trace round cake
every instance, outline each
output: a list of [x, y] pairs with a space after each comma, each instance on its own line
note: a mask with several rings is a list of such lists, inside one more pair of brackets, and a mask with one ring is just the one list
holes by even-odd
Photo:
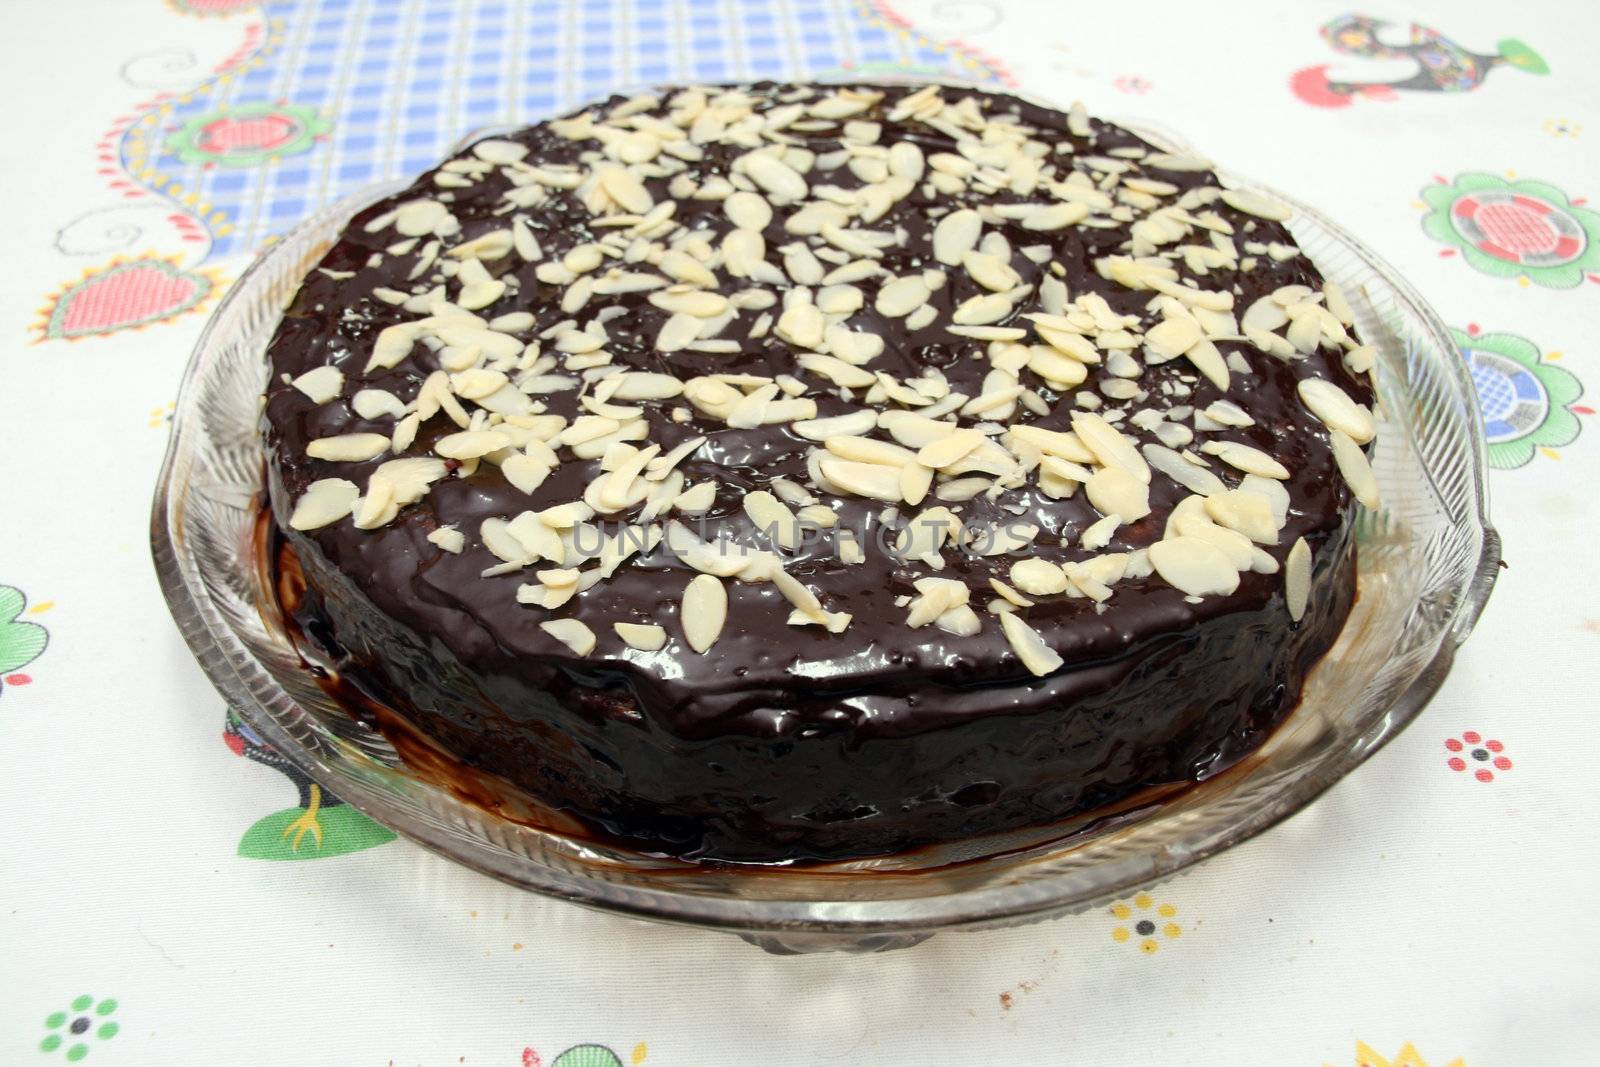
[[1374, 504], [1371, 350], [1354, 337], [1352, 309], [1293, 243], [1282, 203], [1223, 185], [1205, 161], [1169, 153], [1112, 124], [978, 89], [757, 83], [620, 98], [474, 145], [355, 217], [303, 284], [271, 342], [264, 419], [272, 519], [297, 581], [292, 615], [334, 673], [458, 765], [502, 780], [568, 825], [639, 850], [693, 859], [771, 863], [865, 857], [1062, 821], [1136, 795], [1213, 776], [1253, 749], [1295, 707], [1305, 677], [1334, 641], [1355, 599], [1354, 511]]

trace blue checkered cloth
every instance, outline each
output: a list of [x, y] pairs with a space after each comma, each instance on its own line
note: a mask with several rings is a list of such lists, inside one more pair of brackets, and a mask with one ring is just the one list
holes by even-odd
[[[254, 249], [320, 206], [362, 187], [426, 170], [469, 130], [491, 125], [534, 121], [628, 87], [674, 82], [807, 77], [845, 72], [893, 70], [974, 75], [970, 60], [891, 26], [859, 0], [748, 0], [710, 4], [687, 0], [572, 0], [516, 3], [493, 0], [268, 0], [266, 44], [243, 69], [214, 78], [135, 127], [122, 146], [124, 164], [136, 177], [200, 215], [213, 235], [212, 258]], [[327, 131], [260, 157], [240, 156], [228, 164], [180, 153], [197, 125], [225, 121], [240, 108], [282, 110], [328, 122]]]

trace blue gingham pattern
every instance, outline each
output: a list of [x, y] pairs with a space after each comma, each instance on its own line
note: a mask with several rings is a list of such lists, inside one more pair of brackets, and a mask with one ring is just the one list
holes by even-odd
[[[174, 185], [213, 233], [212, 257], [251, 250], [321, 205], [368, 184], [424, 171], [463, 133], [486, 125], [537, 120], [619, 89], [654, 83], [762, 78], [800, 78], [849, 69], [895, 69], [975, 75], [970, 60], [887, 25], [857, 0], [324, 0], [269, 0], [263, 6], [268, 42], [253, 66], [208, 82], [150, 117], [134, 136], [147, 155], [123, 152], [124, 164], [136, 177], [171, 196]], [[306, 150], [245, 169], [181, 162], [168, 145], [185, 121], [245, 104], [286, 104], [316, 109], [333, 124], [329, 133]]]

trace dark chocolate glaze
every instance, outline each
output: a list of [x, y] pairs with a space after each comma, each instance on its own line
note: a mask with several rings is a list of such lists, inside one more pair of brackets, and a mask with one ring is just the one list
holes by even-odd
[[[729, 620], [706, 655], [689, 650], [675, 616], [691, 570], [659, 548], [553, 612], [517, 603], [515, 591], [532, 573], [479, 576], [498, 561], [478, 541], [479, 522], [578, 499], [599, 463], [568, 458], [531, 497], [512, 487], [487, 463], [469, 478], [447, 477], [385, 527], [363, 532], [347, 521], [302, 534], [286, 527], [294, 502], [312, 480], [341, 476], [362, 485], [377, 464], [308, 460], [305, 443], [331, 434], [392, 431], [390, 420], [364, 421], [348, 404], [357, 389], [377, 386], [409, 400], [437, 364], [422, 344], [393, 369], [361, 374], [379, 330], [417, 317], [370, 295], [377, 286], [406, 290], [415, 255], [368, 260], [398, 238], [394, 230], [366, 233], [364, 223], [419, 195], [448, 202], [463, 227], [451, 244], [506, 225], [503, 177], [493, 172], [469, 189], [440, 190], [424, 175], [408, 190], [359, 214], [294, 299], [268, 351], [273, 371], [264, 414], [272, 512], [304, 570], [308, 590], [295, 615], [352, 685], [394, 708], [462, 761], [501, 776], [608, 835], [672, 855], [759, 862], [855, 857], [1058, 820], [1158, 784], [1205, 778], [1252, 750], [1296, 703], [1304, 677], [1340, 630], [1354, 596], [1353, 501], [1333, 462], [1326, 431], [1295, 398], [1300, 377], [1327, 377], [1364, 402], [1371, 389], [1326, 351], [1289, 364], [1242, 343], [1218, 342], [1250, 364], [1226, 395], [1251, 413], [1256, 425], [1211, 435], [1264, 449], [1288, 467], [1291, 508], [1274, 557], [1303, 535], [1316, 557], [1310, 609], [1298, 625], [1288, 618], [1281, 575], [1243, 574], [1236, 593], [1191, 602], [1157, 577], [1122, 581], [1102, 608], [1085, 598], [1043, 597], [1023, 615], [1066, 664], [1042, 679], [1024, 669], [991, 616], [975, 638], [907, 627], [896, 600], [933, 571], [869, 548], [865, 564], [843, 565], [826, 533], [786, 560], [787, 569], [853, 622], [842, 634], [786, 624], [790, 608], [773, 585], [729, 582]], [[682, 400], [648, 405], [652, 442], [706, 435], [710, 442], [682, 466], [691, 484], [711, 478], [721, 484], [708, 526], [759, 545], [740, 500], [778, 475], [804, 483], [807, 442], [778, 425], [739, 431], [698, 415], [684, 423], [667, 416]], [[606, 324], [617, 363], [685, 378], [711, 372], [794, 373], [794, 350], [778, 338], [744, 339], [757, 312], [745, 311], [721, 336], [742, 339], [739, 354], [655, 353], [652, 342], [667, 315], [638, 294], [606, 298], [628, 310]], [[922, 331], [862, 308], [851, 325], [883, 335], [886, 348], [871, 366], [908, 378], [936, 364], [956, 390], [975, 395], [988, 368], [980, 344], [944, 333], [952, 307], [979, 290], [958, 268], [931, 298], [940, 315]], [[1013, 248], [1049, 243], [1071, 293], [1100, 292], [1118, 312], [1139, 313], [1149, 298], [1099, 278], [1093, 260], [1120, 252], [1126, 229], [1036, 232], [1006, 225]], [[1032, 551], [1056, 562], [1087, 558], [1076, 537], [1098, 517], [1083, 495], [1053, 501], [1030, 487], [1001, 497], [1042, 528]], [[1076, 158], [1147, 146], [1135, 134], [1097, 120], [1088, 139], [1069, 135], [1062, 114], [1000, 94], [975, 94], [991, 114], [1015, 113], [1042, 141], [1071, 141]], [[931, 266], [929, 208], [959, 206], [917, 190], [871, 228], [910, 234], [881, 261], [895, 275]], [[1252, 272], [1213, 271], [1198, 283], [1235, 292], [1235, 313], [1284, 284], [1322, 285], [1309, 260], [1261, 258]], [[483, 316], [530, 310], [537, 322], [526, 338], [563, 319], [559, 292], [514, 255], [498, 265], [518, 282]], [[598, 236], [588, 209], [564, 195], [526, 213], [548, 259]], [[1151, 481], [1152, 516], [1121, 528], [1105, 551], [1137, 550], [1160, 538], [1166, 515], [1188, 493], [1157, 472]], [[1018, 556], [978, 557], [947, 549], [941, 576], [966, 581], [979, 608]], [[1145, 368], [1146, 406], [1206, 405], [1224, 395], [1201, 378], [1190, 396], [1161, 401], [1160, 383], [1193, 372], [1180, 361]], [[282, 379], [331, 362], [346, 372], [343, 396], [319, 407]], [[539, 125], [514, 134], [534, 162], [574, 162], [588, 149]], [[581, 659], [538, 627], [552, 617], [579, 618], [600, 637], [595, 652]], [[1293, 242], [1283, 227], [1216, 203], [1240, 241]], [[669, 643], [654, 654], [626, 648], [611, 624], [632, 621], [664, 625]], [[717, 202], [679, 199], [677, 220], [719, 234], [729, 227]], [[909, 138], [929, 153], [954, 149], [936, 129], [885, 122], [881, 144]], [[845, 526], [861, 527], [882, 504], [823, 496]], [[1053, 414], [1016, 420], [1065, 430], [1074, 404], [1042, 388]], [[741, 149], [710, 145], [690, 175], [721, 172]], [[453, 556], [425, 540], [443, 523], [466, 533], [466, 551]], [[961, 508], [968, 523], [1020, 521], [981, 498]], [[1217, 181], [1211, 173], [1145, 170], [1183, 188]], [[424, 425], [412, 455], [456, 427], [441, 416]], [[821, 417], [848, 410], [830, 391], [814, 389]], [[572, 416], [576, 393], [552, 394], [549, 411]], [[1031, 282], [1042, 268], [1017, 251], [1010, 265]], [[779, 211], [766, 235], [769, 249], [788, 242]], [[848, 188], [859, 182], [842, 167], [825, 180]], [[868, 118], [877, 119], [905, 91], [893, 89]], [[789, 88], [762, 84], [751, 91], [771, 98]], [[1083, 392], [1104, 379], [1093, 367]]]

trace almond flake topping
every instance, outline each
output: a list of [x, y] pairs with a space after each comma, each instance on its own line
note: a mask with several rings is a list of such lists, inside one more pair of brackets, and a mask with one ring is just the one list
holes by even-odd
[[613, 624], [613, 628], [620, 638], [631, 648], [642, 651], [658, 651], [666, 645], [667, 634], [664, 628], [658, 625], [619, 622]]
[[982, 228], [982, 218], [976, 210], [963, 208], [944, 216], [935, 226], [932, 237], [934, 256], [939, 262], [951, 266], [961, 265], [966, 254], [976, 248]]
[[324, 404], [338, 396], [342, 390], [344, 377], [343, 372], [336, 367], [330, 366], [321, 366], [306, 372], [295, 378], [291, 384], [316, 404]]
[[509, 446], [512, 442], [511, 436], [501, 431], [481, 430], [477, 431], [465, 431], [444, 436], [435, 443], [434, 450], [441, 456], [452, 459], [462, 460], [475, 459]]
[[1378, 483], [1365, 453], [1355, 440], [1339, 429], [1329, 429], [1330, 443], [1337, 466], [1358, 501], [1366, 507], [1376, 509], [1379, 503]]
[[1286, 558], [1284, 568], [1285, 598], [1289, 615], [1293, 621], [1298, 622], [1303, 618], [1308, 602], [1310, 590], [1313, 558], [1307, 543], [1303, 537], [1296, 540]]
[[459, 530], [451, 526], [445, 526], [434, 530], [427, 535], [427, 540], [447, 552], [454, 554], [460, 554], [465, 548], [465, 535]]
[[1157, 574], [1169, 584], [1189, 595], [1198, 597], [1231, 595], [1238, 587], [1239, 575], [1222, 550], [1207, 541], [1192, 537], [1178, 536], [1157, 541], [1149, 547], [1149, 558]]
[[1350, 398], [1346, 392], [1334, 383], [1323, 379], [1305, 378], [1298, 383], [1298, 394], [1308, 410], [1329, 428], [1341, 431], [1358, 444], [1367, 444], [1376, 435], [1376, 425], [1370, 411]]
[[1003, 631], [1012, 649], [1026, 668], [1036, 676], [1045, 676], [1059, 669], [1064, 663], [1062, 657], [1047, 645], [1038, 633], [1019, 618], [1015, 612], [1007, 612], [999, 616]]
[[289, 521], [290, 528], [305, 531], [316, 529], [338, 522], [351, 514], [360, 495], [360, 490], [354, 483], [344, 479], [321, 479], [310, 484], [297, 502]]
[[772, 196], [787, 202], [801, 201], [806, 195], [808, 190], [804, 178], [775, 155], [764, 150], [741, 157], [745, 171], [755, 183]]
[[306, 453], [310, 458], [336, 462], [363, 462], [374, 458], [388, 450], [391, 439], [379, 434], [367, 433], [353, 433], [312, 440], [306, 447]]
[[[1284, 285], [1267, 294], [1247, 276], [1301, 277], [1275, 265], [1303, 258], [1279, 225], [1292, 210], [1260, 193], [1219, 188], [1205, 161], [1104, 140], [1080, 105], [1055, 130], [1038, 130], [1005, 103], [931, 86], [896, 98], [876, 89], [687, 89], [663, 101], [647, 94], [550, 123], [564, 162], [533, 159], [516, 139], [482, 140], [438, 171], [430, 195], [409, 199], [364, 224], [399, 268], [357, 308], [373, 317], [370, 351], [282, 379], [335, 419], [350, 411], [393, 432], [337, 434], [307, 443], [310, 459], [374, 464], [364, 487], [340, 478], [313, 482], [295, 503], [290, 527], [380, 529], [450, 479], [500, 479], [526, 508], [426, 534], [440, 552], [489, 555], [484, 573], [528, 575], [515, 594], [551, 636], [582, 657], [594, 652], [595, 634], [577, 619], [547, 617], [630, 563], [663, 552], [693, 570], [678, 611], [687, 647], [705, 654], [728, 624], [728, 580], [771, 584], [789, 605], [789, 624], [845, 633], [851, 616], [824, 608], [830, 568], [865, 561], [860, 514], [903, 528], [893, 546], [917, 593], [900, 599], [908, 626], [968, 637], [997, 617], [1011, 649], [1036, 677], [1064, 664], [1023, 615], [1040, 601], [1071, 597], [1102, 613], [1120, 584], [1151, 579], [1193, 598], [1231, 595], [1244, 574], [1282, 571], [1291, 618], [1304, 618], [1312, 559], [1303, 537], [1282, 554], [1299, 469], [1324, 470], [1323, 427], [1336, 465], [1361, 504], [1377, 506], [1377, 481], [1363, 448], [1377, 433], [1373, 411], [1319, 373], [1337, 359], [1354, 375], [1372, 371], [1377, 353], [1354, 342], [1354, 311], [1337, 286]], [[1245, 398], [1263, 373], [1287, 374], [1292, 366], [1302, 407], [1281, 425], [1259, 426]], [[623, 646], [647, 654], [667, 647], [668, 629], [652, 623], [612, 622]], [[1037, 503], [1077, 498], [1099, 515], [1089, 524], [1045, 522]], [[727, 517], [739, 540], [701, 539], [684, 517]], [[979, 559], [979, 603], [949, 567], [958, 551]], [[492, 216], [475, 203], [494, 179], [505, 191]], [[1093, 247], [1095, 277], [1074, 280], [1082, 247]], [[777, 440], [796, 458], [768, 460], [757, 443]]]
[[696, 653], [704, 654], [716, 642], [725, 624], [728, 608], [727, 589], [715, 575], [701, 574], [690, 580], [683, 595], [680, 611], [680, 616], [687, 642]]
[[1266, 219], [1278, 221], [1287, 220], [1292, 216], [1292, 212], [1287, 206], [1250, 191], [1235, 189], [1224, 189], [1221, 194], [1221, 199], [1230, 206], [1239, 211]]
[[580, 621], [573, 619], [555, 619], [541, 622], [540, 628], [565, 645], [574, 653], [581, 657], [588, 656], [596, 646], [596, 636], [590, 628]]

